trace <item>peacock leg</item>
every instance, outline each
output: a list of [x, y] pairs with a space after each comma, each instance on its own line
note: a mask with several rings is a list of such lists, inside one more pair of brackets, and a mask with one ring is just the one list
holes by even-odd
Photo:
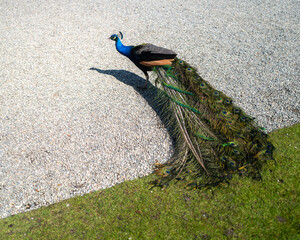
[[149, 78], [149, 76], [147, 72], [144, 72], [145, 76], [146, 80], [145, 78], [145, 82], [144, 86], [138, 86], [139, 89], [143, 89], [143, 90], [147, 89], [148, 82]]
[[146, 78], [144, 86], [144, 89], [148, 89], [147, 88], [149, 77], [149, 76], [146, 72], [145, 76]]

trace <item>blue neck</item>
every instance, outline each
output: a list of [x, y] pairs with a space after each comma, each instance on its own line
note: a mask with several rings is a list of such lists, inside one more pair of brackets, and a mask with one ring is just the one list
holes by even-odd
[[124, 46], [119, 38], [118, 38], [116, 42], [116, 48], [118, 52], [125, 56], [129, 58], [131, 58], [131, 52], [130, 52], [133, 47], [134, 46]]

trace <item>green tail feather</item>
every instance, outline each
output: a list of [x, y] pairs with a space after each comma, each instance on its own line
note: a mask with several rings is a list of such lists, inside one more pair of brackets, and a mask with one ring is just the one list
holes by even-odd
[[153, 69], [158, 75], [156, 83], [160, 85], [163, 93], [159, 98], [160, 102], [164, 102], [163, 106], [168, 120], [168, 124], [172, 127], [174, 136], [176, 140], [175, 153], [171, 159], [165, 164], [158, 164], [156, 167], [156, 173], [162, 178], [155, 183], [162, 186], [172, 179], [184, 179], [188, 180], [188, 184], [194, 187], [213, 186], [230, 179], [231, 174], [238, 173], [256, 178], [260, 178], [259, 172], [264, 162], [272, 158], [273, 145], [269, 142], [268, 135], [263, 132], [255, 123], [251, 117], [247, 115], [239, 108], [232, 103], [232, 99], [221, 92], [216, 90], [207, 82], [198, 75], [196, 70], [180, 59], [176, 59], [171, 66], [161, 66]]
[[207, 137], [202, 135], [198, 133], [195, 133], [195, 135], [205, 140], [213, 141], [217, 139]]

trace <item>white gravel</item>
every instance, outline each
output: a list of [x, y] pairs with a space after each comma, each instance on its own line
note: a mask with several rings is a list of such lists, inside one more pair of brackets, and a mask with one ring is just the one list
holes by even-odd
[[[172, 153], [171, 141], [156, 112], [151, 90], [140, 92], [134, 86], [143, 85], [142, 73], [128, 60], [116, 52], [113, 42], [107, 39], [112, 33], [123, 31], [125, 44], [132, 45], [147, 42], [172, 49], [177, 52], [179, 57], [197, 67], [201, 75], [218, 89], [224, 91], [269, 131], [299, 122], [300, 111], [299, 102], [300, 83], [299, 78], [299, 21], [300, 1], [258, 0], [205, 0], [201, 1], [157, 0], [148, 1], [134, 0], [119, 1], [113, 0], [74, 0], [70, 1], [46, 0], [35, 1], [23, 0], [2, 0], [0, 6], [0, 217], [5, 217], [99, 189], [110, 187], [125, 180], [132, 179], [149, 174], [155, 160], [166, 161]], [[88, 70], [93, 67], [99, 70]]]

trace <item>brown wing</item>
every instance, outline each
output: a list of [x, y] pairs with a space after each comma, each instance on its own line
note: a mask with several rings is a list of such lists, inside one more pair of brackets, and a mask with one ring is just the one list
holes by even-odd
[[146, 61], [139, 62], [141, 63], [139, 64], [150, 67], [157, 66], [166, 65], [170, 65], [173, 63], [171, 62], [175, 60], [173, 59], [162, 59], [162, 60]]
[[174, 51], [164, 48], [156, 46], [152, 44], [143, 44], [135, 47], [131, 50], [131, 53], [135, 60], [142, 65], [151, 67], [153, 66], [166, 65], [170, 65], [176, 56], [177, 55]]

